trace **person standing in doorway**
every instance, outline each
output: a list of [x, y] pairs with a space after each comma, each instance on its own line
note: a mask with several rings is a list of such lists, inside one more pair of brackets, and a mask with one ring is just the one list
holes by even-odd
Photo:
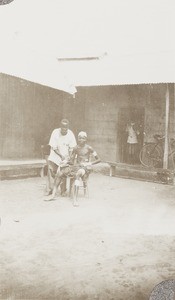
[[[75, 137], [73, 133], [69, 128], [69, 121], [66, 119], [62, 119], [60, 126], [60, 128], [54, 129], [51, 135], [50, 139], [49, 144], [51, 148], [50, 150], [50, 154], [48, 158], [48, 177], [56, 178], [55, 177], [58, 167], [64, 162], [69, 160], [73, 148], [77, 145]], [[61, 195], [65, 197], [66, 189], [66, 178], [62, 181], [61, 188]], [[52, 194], [52, 190], [51, 183], [49, 187], [48, 195]], [[48, 181], [51, 182], [51, 180]]]
[[136, 125], [134, 121], [132, 119], [131, 122], [128, 124], [127, 125], [126, 131], [128, 135], [127, 140], [127, 145], [128, 163], [131, 164], [135, 164], [137, 163], [138, 145], [138, 135], [141, 133], [136, 129]]

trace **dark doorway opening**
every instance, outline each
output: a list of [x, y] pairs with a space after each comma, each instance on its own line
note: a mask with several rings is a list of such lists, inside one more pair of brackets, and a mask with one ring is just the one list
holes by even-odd
[[140, 164], [139, 158], [139, 154], [141, 149], [143, 145], [144, 121], [145, 113], [145, 109], [142, 107], [127, 106], [129, 107], [126, 107], [120, 108], [118, 118], [118, 127], [117, 125], [118, 131], [118, 137], [117, 141], [119, 144], [119, 152], [120, 162], [131, 164]]

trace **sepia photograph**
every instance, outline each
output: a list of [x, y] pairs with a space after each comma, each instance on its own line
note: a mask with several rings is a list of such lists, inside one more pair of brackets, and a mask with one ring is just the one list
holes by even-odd
[[173, 0], [132, 0], [49, 0], [0, 0], [0, 264], [0, 300], [175, 300], [175, 47], [174, 36], [175, 20], [174, 16], [175, 4]]

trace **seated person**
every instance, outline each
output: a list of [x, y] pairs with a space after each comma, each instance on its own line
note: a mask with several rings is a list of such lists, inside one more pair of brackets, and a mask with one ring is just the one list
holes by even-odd
[[[89, 175], [92, 169], [92, 167], [91, 166], [100, 162], [100, 160], [97, 154], [93, 149], [93, 148], [86, 143], [87, 139], [87, 134], [83, 131], [78, 134], [78, 145], [73, 148], [72, 154], [69, 162], [69, 166], [67, 163], [60, 165], [60, 167], [58, 171], [57, 172], [55, 184], [52, 195], [51, 194], [51, 198], [52, 200], [55, 196], [57, 189], [61, 182], [61, 179], [65, 176], [73, 176], [75, 181], [75, 186], [79, 187], [80, 181], [81, 177], [86, 187], [86, 182]], [[90, 158], [92, 154], [95, 159], [94, 161], [90, 162]], [[76, 198], [74, 201], [74, 205], [77, 206], [78, 202], [77, 204]]]
[[[88, 177], [90, 172], [91, 172], [92, 168], [91, 166], [100, 162], [100, 160], [97, 154], [93, 149], [93, 148], [86, 143], [87, 139], [87, 135], [86, 132], [81, 131], [78, 135], [78, 145], [73, 148], [73, 151], [70, 159], [70, 163], [75, 165], [75, 161], [76, 161], [77, 169], [75, 175], [76, 182], [74, 183], [78, 186], [79, 183], [78, 182], [81, 177], [85, 184]], [[91, 156], [92, 154], [95, 159], [94, 161], [90, 162], [90, 161]]]

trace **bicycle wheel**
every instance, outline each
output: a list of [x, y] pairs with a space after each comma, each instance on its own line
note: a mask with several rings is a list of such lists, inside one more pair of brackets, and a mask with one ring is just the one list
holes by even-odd
[[153, 143], [149, 143], [149, 144], [144, 145], [140, 152], [139, 157], [141, 164], [147, 167], [161, 167], [162, 163], [162, 152], [160, 148], [157, 144]]

